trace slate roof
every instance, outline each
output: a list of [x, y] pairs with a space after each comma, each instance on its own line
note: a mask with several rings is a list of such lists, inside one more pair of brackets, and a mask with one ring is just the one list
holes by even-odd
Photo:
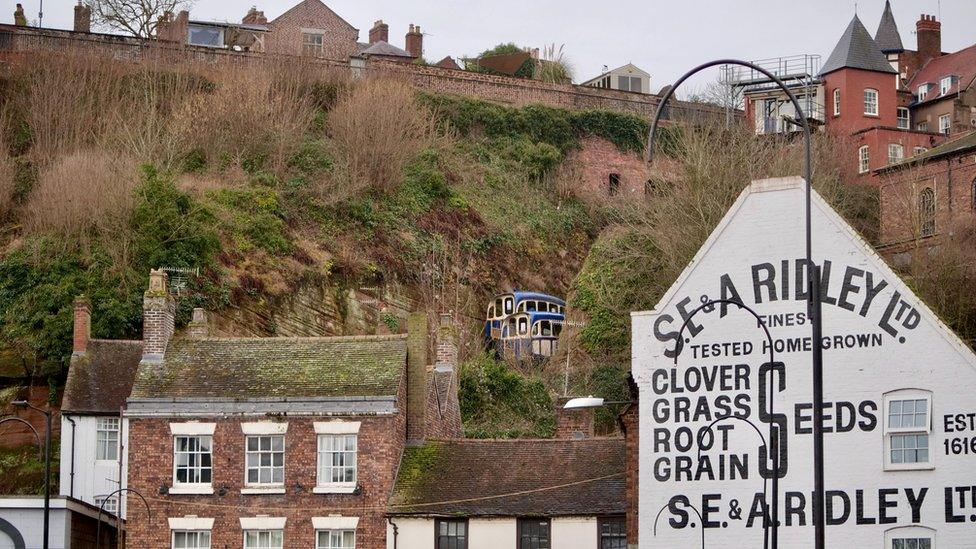
[[897, 73], [868, 32], [857, 16], [855, 15], [825, 63], [820, 73], [821, 76], [843, 68], [851, 68], [878, 72]]
[[623, 438], [596, 438], [580, 440], [546, 439], [428, 441], [424, 446], [407, 448], [402, 459], [388, 512], [394, 515], [527, 516], [559, 516], [617, 514], [625, 512], [625, 476], [626, 446]]
[[95, 339], [88, 342], [87, 353], [83, 356], [72, 356], [62, 401], [62, 411], [66, 413], [118, 413], [130, 393], [142, 355], [143, 341], [115, 340], [103, 340]]
[[413, 56], [408, 52], [385, 41], [380, 40], [372, 44], [360, 51], [360, 54], [405, 57], [412, 58]]
[[[957, 91], [966, 90], [976, 79], [976, 44], [955, 52], [937, 57], [930, 60], [914, 75], [909, 83], [909, 87], [913, 92], [920, 84], [927, 83], [938, 84], [941, 78], [952, 75], [959, 78], [958, 89], [954, 84], [952, 92], [953, 96]], [[940, 99], [937, 86], [934, 92], [929, 94], [927, 101]]]
[[883, 53], [887, 53], [904, 52], [903, 44], [891, 9], [890, 0], [886, 0], [885, 7], [875, 37], [875, 42]]
[[396, 395], [406, 362], [406, 335], [366, 336], [295, 338], [178, 338], [170, 342], [162, 364], [142, 363], [131, 396], [135, 398], [204, 398], [219, 399], [384, 396]]

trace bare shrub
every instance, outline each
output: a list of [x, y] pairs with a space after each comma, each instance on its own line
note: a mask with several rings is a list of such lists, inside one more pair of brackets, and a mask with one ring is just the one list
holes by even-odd
[[971, 346], [976, 347], [976, 231], [971, 220], [957, 219], [937, 243], [915, 240], [915, 248], [911, 250], [912, 260], [901, 272], [907, 276], [918, 293], [938, 314], [940, 318], [953, 328]]
[[24, 229], [27, 234], [52, 234], [72, 241], [79, 239], [85, 243], [90, 236], [101, 236], [102, 242], [123, 232], [135, 202], [134, 189], [138, 182], [137, 166], [134, 161], [104, 151], [84, 150], [62, 157], [40, 172], [35, 186], [28, 198], [24, 214]]
[[3, 117], [0, 115], [0, 217], [7, 216], [12, 210], [14, 206], [14, 198], [16, 190], [16, 176], [17, 172], [15, 164], [9, 153], [9, 149], [4, 136], [6, 127], [3, 121]]
[[333, 197], [353, 194], [368, 188], [387, 190], [394, 188], [402, 181], [404, 168], [422, 149], [432, 144], [436, 134], [434, 119], [431, 113], [418, 103], [411, 88], [399, 81], [383, 78], [373, 78], [360, 84], [338, 102], [327, 120], [327, 130], [333, 142], [336, 159], [337, 177], [320, 185], [320, 192]]
[[312, 99], [292, 80], [274, 78], [272, 74], [257, 70], [223, 70], [213, 74], [215, 89], [196, 93], [187, 99], [173, 117], [172, 130], [175, 137], [185, 151], [196, 149], [203, 151], [209, 159], [232, 163], [238, 163], [247, 158], [264, 158], [273, 163], [282, 163], [298, 146], [314, 120], [315, 111]]

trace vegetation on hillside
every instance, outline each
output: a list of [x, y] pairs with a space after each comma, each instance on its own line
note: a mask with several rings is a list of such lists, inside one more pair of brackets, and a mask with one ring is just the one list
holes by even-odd
[[[94, 337], [140, 337], [141, 301], [150, 267], [199, 268], [181, 297], [178, 323], [185, 322], [191, 307], [230, 308], [289, 295], [308, 284], [326, 285], [338, 293], [363, 286], [402, 286], [414, 308], [455, 311], [462, 320], [461, 406], [467, 435], [483, 437], [548, 436], [554, 428], [553, 395], [563, 393], [565, 368], [570, 368], [568, 391], [626, 401], [630, 310], [650, 308], [689, 260], [734, 199], [752, 178], [800, 173], [800, 150], [789, 141], [755, 140], [746, 128], [702, 125], [683, 131], [664, 127], [655, 146], [669, 158], [669, 168], [646, 201], [586, 201], [565, 159], [588, 136], [604, 137], [624, 152], [642, 152], [648, 124], [638, 117], [610, 111], [571, 111], [535, 105], [513, 108], [471, 99], [416, 93], [401, 82], [379, 78], [351, 81], [345, 73], [288, 61], [235, 69], [158, 62], [120, 63], [82, 57], [38, 57], [29, 64], [13, 64], [0, 74], [0, 351], [63, 365], [69, 353], [72, 300], [81, 293], [92, 298]], [[565, 331], [559, 354], [545, 365], [506, 365], [483, 354], [479, 332], [485, 304], [493, 293], [518, 286], [570, 297], [571, 318], [582, 324]], [[845, 187], [832, 142], [822, 136], [816, 141], [816, 187], [870, 238], [875, 229], [875, 198], [863, 187]], [[920, 273], [917, 284], [941, 312], [958, 303], [936, 289], [970, 276], [946, 269], [940, 283]], [[614, 429], [614, 410], [598, 412], [602, 431]], [[971, 311], [953, 317], [972, 323]]]

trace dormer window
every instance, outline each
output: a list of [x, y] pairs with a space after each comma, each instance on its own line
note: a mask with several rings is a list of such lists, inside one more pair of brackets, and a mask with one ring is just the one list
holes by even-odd
[[943, 96], [950, 92], [953, 82], [953, 76], [945, 76], [940, 81], [940, 96]]
[[930, 85], [927, 83], [919, 86], [917, 90], [918, 101], [925, 101]]
[[864, 89], [864, 115], [877, 116], [879, 111], [878, 108], [878, 91], [874, 89]]

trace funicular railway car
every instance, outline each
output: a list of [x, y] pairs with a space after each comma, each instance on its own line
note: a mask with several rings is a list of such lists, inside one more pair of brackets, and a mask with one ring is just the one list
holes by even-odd
[[500, 356], [505, 359], [520, 361], [539, 360], [552, 356], [556, 349], [565, 318], [563, 314], [538, 311], [534, 312], [521, 312], [511, 315], [504, 321], [501, 336], [495, 345]]
[[487, 345], [491, 347], [501, 336], [503, 326], [506, 318], [515, 313], [527, 312], [531, 313], [538, 312], [546, 312], [565, 315], [565, 301], [556, 297], [547, 294], [536, 292], [516, 291], [497, 295], [488, 307], [484, 329], [484, 337]]

